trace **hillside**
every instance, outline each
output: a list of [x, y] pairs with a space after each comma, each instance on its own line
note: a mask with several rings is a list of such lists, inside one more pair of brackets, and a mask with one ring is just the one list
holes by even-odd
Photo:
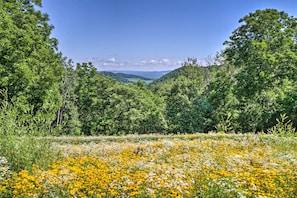
[[197, 92], [201, 92], [214, 78], [214, 77], [219, 70], [220, 70], [221, 66], [210, 66], [204, 67], [206, 66], [190, 65], [185, 65], [166, 74], [149, 85], [150, 89], [160, 95], [166, 95], [172, 87], [176, 84], [183, 85], [187, 84], [187, 86], [194, 86]]
[[119, 81], [117, 82], [128, 83], [131, 82], [126, 78], [121, 76], [121, 75], [114, 73], [105, 71], [101, 71], [103, 72], [100, 72], [103, 76], [112, 78], [113, 79]]
[[[152, 72], [145, 72], [125, 71], [128, 73], [117, 73], [109, 71], [103, 71], [99, 73], [103, 74], [101, 75], [117, 80], [118, 82], [127, 83], [137, 83], [138, 81], [142, 81], [143, 83], [148, 84], [152, 83], [154, 80], [154, 78], [145, 77], [147, 76], [147, 73], [151, 73], [152, 75]], [[132, 73], [139, 73], [140, 75], [136, 75]], [[144, 75], [145, 76], [140, 76], [142, 75], [140, 74]], [[126, 72], [124, 71], [123, 71], [121, 72]]]
[[159, 78], [165, 75], [170, 72], [171, 72], [171, 70], [157, 71], [145, 71], [129, 70], [109, 70], [106, 72], [111, 72], [115, 74], [121, 73], [124, 74], [130, 74], [143, 77], [145, 78], [152, 79], [154, 80]]
[[192, 66], [185, 66], [181, 67], [169, 72], [166, 74], [155, 80], [152, 84], [157, 84], [172, 80], [172, 79], [176, 79], [182, 76], [189, 77], [198, 75], [208, 77], [209, 75], [209, 74], [213, 73], [218, 70], [218, 67], [220, 66], [200, 66], [196, 65]]

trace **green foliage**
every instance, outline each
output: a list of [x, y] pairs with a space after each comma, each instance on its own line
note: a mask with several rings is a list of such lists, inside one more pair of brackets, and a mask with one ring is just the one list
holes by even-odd
[[[253, 13], [250, 13], [238, 21], [243, 24], [232, 33], [229, 40], [224, 43], [227, 47], [225, 51], [227, 59], [239, 67], [241, 67], [245, 65], [252, 69], [260, 68], [257, 73], [251, 73], [252, 75], [259, 74], [258, 72], [262, 72], [260, 76], [269, 76], [273, 72], [284, 72], [282, 67], [286, 67], [293, 63], [296, 58], [295, 52], [296, 46], [296, 30], [297, 25], [296, 18], [287, 16], [289, 15], [281, 10], [281, 12], [274, 9], [267, 9], [263, 10], [257, 10]], [[281, 67], [262, 63], [281, 63], [286, 58], [286, 64], [278, 65]], [[274, 69], [282, 69], [271, 71], [270, 67], [274, 67]], [[289, 57], [288, 54], [292, 54]]]
[[184, 94], [181, 93], [183, 89], [178, 85], [180, 84], [175, 84], [172, 88], [166, 100], [166, 106], [165, 115], [168, 122], [169, 127], [169, 131], [174, 133], [181, 132], [194, 132], [193, 129], [192, 125], [190, 111], [191, 113], [191, 103], [188, 96]]
[[79, 119], [82, 125], [81, 131], [86, 135], [97, 135], [101, 134], [108, 135], [117, 135], [133, 133], [153, 133], [157, 132], [161, 133], [166, 127], [166, 123], [162, 114], [162, 105], [160, 100], [150, 91], [146, 87], [143, 83], [139, 82], [136, 84], [122, 84], [99, 74], [91, 63], [83, 63], [82, 65], [78, 64], [76, 70], [77, 80], [77, 84], [75, 87], [75, 93], [77, 97], [76, 102], [76, 106], [78, 107]]
[[6, 91], [2, 93], [0, 93], [3, 99], [0, 103], [0, 119], [1, 123], [5, 123], [0, 125], [0, 135], [42, 135], [47, 134], [50, 127], [50, 124], [46, 118], [42, 116], [37, 115], [33, 117], [33, 109], [27, 109], [24, 114], [23, 108], [17, 101], [12, 101], [8, 99]]
[[[50, 130], [50, 124], [55, 117], [56, 111], [61, 102], [61, 99], [58, 88], [63, 73], [63, 69], [61, 65], [61, 54], [57, 53], [57, 40], [50, 38], [50, 34], [53, 27], [48, 24], [48, 15], [43, 14], [39, 11], [35, 10], [35, 6], [42, 3], [39, 1], [17, 1], [13, 3], [8, 1], [0, 1], [0, 14], [1, 18], [0, 27], [0, 92], [6, 92], [6, 99], [0, 95], [0, 100], [6, 100], [6, 102], [13, 102], [13, 105], [17, 110], [18, 117], [27, 117], [26, 120], [36, 120], [41, 124]], [[28, 114], [30, 111], [30, 117]]]
[[236, 132], [233, 127], [233, 123], [234, 121], [232, 119], [232, 114], [228, 112], [225, 119], [224, 117], [221, 118], [216, 126], [216, 131], [219, 133], [234, 133]]
[[211, 130], [216, 130], [220, 132], [228, 133], [236, 131], [240, 131], [242, 130], [237, 121], [240, 115], [239, 112], [239, 103], [233, 92], [234, 92], [235, 79], [234, 77], [237, 72], [235, 68], [229, 65], [223, 65], [217, 73], [215, 79], [210, 83], [205, 92], [206, 98], [208, 102], [212, 107], [211, 118], [213, 124]]
[[54, 131], [57, 135], [61, 134], [74, 135], [80, 135], [81, 131], [80, 129], [81, 125], [81, 123], [79, 119], [78, 108], [75, 103], [76, 100], [75, 87], [77, 83], [77, 77], [74, 69], [73, 68], [73, 64], [71, 60], [70, 59], [67, 63], [65, 59], [64, 67], [65, 73], [65, 75], [63, 81], [60, 85], [60, 91], [62, 98], [62, 104], [59, 108], [57, 112], [57, 116], [55, 124], [56, 127]]
[[182, 67], [167, 74], [150, 85], [151, 90], [164, 99], [165, 103], [164, 115], [168, 123], [168, 129], [170, 133], [187, 132], [185, 133], [203, 132], [209, 130], [212, 124], [211, 115], [212, 107], [206, 98], [203, 94], [209, 84], [213, 79], [220, 68], [219, 66], [215, 66], [203, 67], [199, 66], [196, 59], [190, 59], [184, 63]]
[[[214, 60], [207, 60], [209, 66], [205, 67], [199, 66], [197, 59], [190, 58], [182, 64], [182, 67], [167, 74], [152, 83], [147, 87], [144, 81], [138, 81], [134, 75], [119, 74], [115, 76], [109, 72], [104, 74], [117, 78], [127, 78], [136, 82], [128, 84], [121, 83], [108, 77], [102, 76], [91, 63], [78, 63], [75, 69], [72, 62], [62, 58], [62, 54], [57, 52], [57, 40], [50, 37], [53, 26], [48, 24], [49, 19], [47, 15], [35, 9], [41, 5], [41, 0], [14, 1], [0, 1], [0, 109], [0, 121], [5, 124], [0, 126], [0, 135], [22, 135], [26, 134], [35, 135], [111, 135], [153, 133], [183, 133], [206, 132], [214, 130], [226, 133], [267, 131], [279, 134], [284, 134], [286, 130], [292, 131], [297, 125], [297, 65], [297, 19], [274, 9], [257, 10], [240, 19], [241, 26], [236, 29], [225, 43], [226, 47], [224, 51], [216, 56]], [[286, 118], [291, 122], [285, 122]]]
[[9, 101], [7, 97], [7, 93], [2, 93], [2, 97], [4, 98], [0, 104], [0, 123], [1, 121], [0, 130], [0, 156], [5, 158], [11, 171], [19, 171], [23, 169], [28, 169], [29, 171], [32, 167], [32, 164], [36, 164], [44, 168], [54, 159], [57, 157], [57, 153], [52, 150], [51, 142], [44, 139], [36, 137], [48, 133], [48, 127], [44, 124], [48, 121], [42, 117], [37, 117], [39, 116], [32, 117], [32, 112], [28, 110], [27, 114], [23, 114], [23, 112], [19, 110], [21, 108], [18, 103], [14, 103], [13, 101]]
[[280, 116], [280, 120], [278, 117], [276, 120], [277, 121], [276, 125], [268, 129], [268, 133], [273, 134], [284, 137], [291, 136], [296, 136], [296, 128], [294, 128], [291, 122], [286, 115], [287, 114], [283, 114]]
[[[234, 107], [238, 112], [239, 116], [237, 120], [239, 126], [242, 131], [246, 132], [266, 130], [274, 124], [277, 116], [281, 113], [289, 113], [291, 118], [294, 118], [295, 106], [291, 96], [295, 95], [297, 88], [295, 84], [297, 69], [296, 65], [297, 57], [296, 49], [297, 19], [293, 17], [289, 17], [287, 13], [278, 11], [274, 9], [267, 9], [263, 10], [257, 10], [239, 20], [243, 24], [233, 32], [229, 40], [225, 42], [226, 48], [224, 53], [227, 59], [229, 65], [233, 65], [237, 68], [234, 77], [234, 82], [232, 86], [232, 93], [238, 102], [238, 105]], [[292, 123], [297, 123], [294, 119]]]
[[[112, 134], [117, 134], [119, 131], [121, 134], [126, 133], [135, 133], [162, 132], [163, 128], [162, 117], [157, 116], [159, 111], [153, 99], [145, 92], [149, 90], [142, 90], [133, 85], [128, 86], [119, 84], [110, 89], [106, 90], [109, 96], [107, 100], [108, 105], [105, 108], [103, 117], [105, 121], [108, 121], [109, 127], [107, 124], [108, 129], [103, 130], [106, 132], [110, 132]], [[161, 114], [158, 115], [161, 116]]]
[[212, 119], [212, 113], [213, 109], [211, 105], [207, 99], [203, 97], [197, 96], [194, 100], [192, 104], [192, 113], [193, 127], [195, 132], [208, 132], [212, 127], [214, 121]]
[[100, 122], [100, 116], [105, 108], [103, 106], [105, 102], [101, 99], [105, 97], [104, 92], [114, 81], [103, 77], [97, 73], [96, 68], [90, 63], [84, 63], [82, 64], [77, 64], [76, 71], [75, 69], [75, 74], [77, 78], [77, 82], [74, 88], [74, 93], [76, 97], [75, 104], [78, 108], [79, 117], [78, 117], [81, 123], [81, 129], [83, 134], [88, 135], [92, 134], [96, 134], [96, 123]]

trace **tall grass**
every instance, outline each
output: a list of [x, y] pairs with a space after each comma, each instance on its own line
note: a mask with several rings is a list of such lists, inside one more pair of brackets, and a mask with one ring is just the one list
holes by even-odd
[[43, 138], [39, 138], [32, 136], [26, 135], [28, 136], [0, 135], [0, 156], [5, 158], [8, 162], [9, 166], [12, 171], [19, 171], [24, 169], [31, 170], [33, 163], [43, 168], [47, 168], [47, 166], [53, 162], [53, 160], [57, 159], [59, 155], [59, 152], [53, 148], [51, 142], [48, 140]]
[[31, 108], [27, 106], [22, 106], [22, 103], [19, 101], [9, 101], [6, 93], [1, 92], [0, 95], [3, 99], [0, 103], [0, 159], [6, 161], [11, 171], [19, 171], [24, 169], [31, 170], [32, 164], [36, 164], [44, 168], [54, 160], [58, 155], [57, 151], [52, 148], [50, 140], [43, 138], [38, 138], [37, 136], [45, 135], [46, 127], [41, 124], [46, 122], [41, 119], [33, 119]]

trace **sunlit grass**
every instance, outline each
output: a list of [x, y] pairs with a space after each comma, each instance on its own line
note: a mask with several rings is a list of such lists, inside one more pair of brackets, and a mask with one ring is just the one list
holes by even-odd
[[172, 136], [155, 135], [112, 137], [106, 137], [50, 138], [54, 147], [62, 153], [61, 157], [45, 169], [32, 165], [32, 171], [23, 170], [12, 174], [9, 178], [1, 180], [0, 195], [15, 197], [297, 197], [297, 139], [291, 138], [277, 138], [273, 136], [208, 134]]

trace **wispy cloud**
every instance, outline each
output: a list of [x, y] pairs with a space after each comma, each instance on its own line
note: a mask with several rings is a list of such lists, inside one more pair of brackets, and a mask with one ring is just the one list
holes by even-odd
[[165, 58], [166, 59], [161, 59], [159, 62], [162, 64], [170, 64], [171, 62], [169, 59]]
[[108, 68], [107, 69], [115, 67], [121, 67], [125, 65], [125, 62], [119, 60], [114, 57], [110, 57], [112, 58], [102, 59], [96, 59], [98, 60], [92, 63], [98, 68], [104, 67]]
[[107, 62], [114, 63], [116, 62], [116, 60], [113, 56], [111, 59], [110, 57], [107, 61]]
[[93, 62], [94, 66], [99, 70], [133, 70], [150, 71], [154, 71], [171, 70], [175, 69], [181, 66], [182, 62], [183, 61], [177, 60], [172, 60], [168, 58], [154, 59], [143, 59], [134, 61], [128, 60], [121, 60], [115, 57], [108, 57], [110, 58], [101, 59], [97, 58], [93, 58], [89, 61]]
[[149, 61], [150, 64], [154, 64], [158, 63], [158, 61], [154, 59], [153, 59]]

